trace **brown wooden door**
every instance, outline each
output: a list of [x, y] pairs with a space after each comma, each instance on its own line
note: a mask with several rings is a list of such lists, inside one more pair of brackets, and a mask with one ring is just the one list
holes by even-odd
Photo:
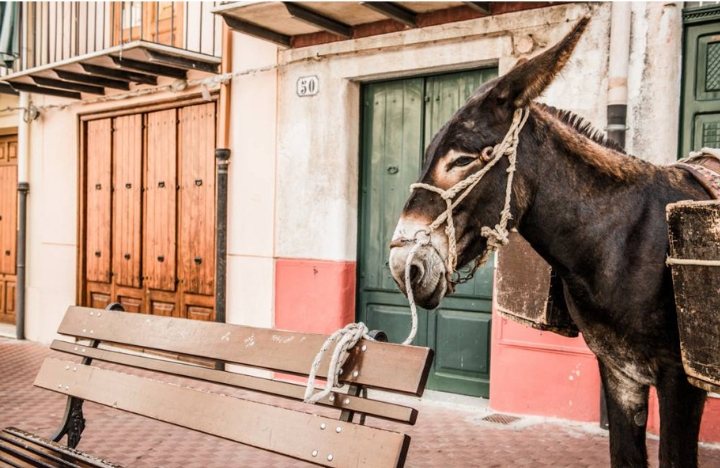
[[111, 302], [119, 302], [128, 311], [214, 321], [214, 293], [215, 183], [214, 158], [216, 116], [215, 102], [91, 121], [85, 123], [85, 222], [84, 275], [81, 296], [85, 304], [101, 308]]
[[0, 138], [0, 322], [15, 324], [16, 252], [17, 242], [17, 136], [8, 136]]

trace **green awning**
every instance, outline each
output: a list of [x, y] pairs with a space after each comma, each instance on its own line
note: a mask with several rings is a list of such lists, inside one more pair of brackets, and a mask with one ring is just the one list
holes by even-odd
[[18, 22], [20, 2], [9, 1], [11, 2], [0, 2], [0, 61], [4, 62], [6, 68], [12, 68], [14, 61], [19, 58], [19, 43], [18, 39], [19, 33], [19, 24]]

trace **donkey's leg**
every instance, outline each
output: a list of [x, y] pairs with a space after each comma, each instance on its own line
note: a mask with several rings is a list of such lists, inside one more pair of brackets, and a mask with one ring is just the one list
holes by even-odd
[[690, 384], [685, 375], [680, 369], [673, 369], [660, 377], [657, 387], [660, 407], [660, 433], [659, 464], [660, 468], [698, 468], [698, 437], [706, 396], [706, 392]]
[[599, 360], [600, 373], [604, 385], [607, 403], [608, 417], [610, 426], [609, 430], [611, 463], [611, 468], [647, 468], [646, 431], [649, 387], [636, 382], [621, 372], [605, 365]]

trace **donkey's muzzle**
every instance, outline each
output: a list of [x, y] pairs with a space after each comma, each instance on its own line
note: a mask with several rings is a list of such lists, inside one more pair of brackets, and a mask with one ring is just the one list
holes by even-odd
[[[412, 289], [416, 304], [426, 309], [434, 309], [445, 295], [447, 288], [445, 277], [446, 268], [440, 255], [431, 244], [419, 246], [408, 266], [408, 258], [415, 244], [414, 242], [393, 242], [391, 245], [390, 260], [389, 264], [393, 278], [402, 292], [407, 296], [407, 289], [409, 285]], [[406, 268], [409, 268], [410, 284], [406, 284], [405, 276]]]

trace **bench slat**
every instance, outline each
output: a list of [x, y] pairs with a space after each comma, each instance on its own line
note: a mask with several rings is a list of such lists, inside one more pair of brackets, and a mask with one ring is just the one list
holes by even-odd
[[[51, 349], [75, 355], [128, 366], [136, 368], [183, 376], [201, 380], [288, 398], [296, 400], [303, 400], [305, 389], [303, 385], [241, 374], [220, 371], [198, 366], [158, 359], [150, 356], [141, 356], [103, 349], [98, 349], [58, 340], [54, 340], [51, 345]], [[329, 401], [330, 395], [316, 404], [328, 407], [334, 407], [340, 410], [348, 410], [388, 420], [410, 424], [415, 424], [417, 417], [417, 409], [381, 401], [375, 401], [339, 393], [332, 393], [334, 401]]]
[[23, 454], [22, 458], [27, 461], [32, 460], [36, 460], [37, 466], [45, 466], [53, 468], [82, 468], [81, 466], [72, 462], [63, 459], [45, 450], [38, 449], [32, 445], [11, 436], [3, 431], [0, 435], [0, 452], [13, 453], [19, 453]]
[[34, 454], [20, 447], [17, 447], [4, 441], [0, 440], [0, 454], [11, 459], [18, 464], [29, 466], [36, 468], [56, 468], [58, 467], [65, 468], [69, 465], [49, 464], [47, 458], [43, 457], [39, 458]]
[[403, 467], [410, 439], [407, 435], [330, 419], [319, 416], [226, 396], [209, 393], [109, 370], [51, 358], [46, 358], [35, 381], [36, 386], [195, 430], [278, 453], [327, 467], [366, 468]]
[[[131, 313], [109, 311], [79, 307], [70, 307], [65, 315], [58, 333], [82, 338], [101, 340], [217, 360], [243, 365], [299, 375], [307, 375], [316, 354], [327, 337], [323, 335], [294, 332]], [[351, 351], [340, 379], [343, 383], [356, 383], [372, 387], [421, 396], [429, 374], [433, 351], [427, 348], [361, 340]], [[330, 357], [328, 353], [320, 368], [319, 377], [325, 377]], [[366, 345], [366, 351], [360, 351]]]
[[[69, 448], [52, 441], [18, 429], [11, 427], [5, 429], [0, 432], [0, 438], [17, 445], [21, 445], [31, 452], [44, 457], [43, 460], [54, 460], [58, 458], [65, 460], [69, 458], [72, 461], [66, 461], [68, 467], [93, 468], [123, 468], [120, 466], [104, 461], [75, 449]], [[52, 465], [55, 466], [61, 466], [64, 468], [66, 465]]]

